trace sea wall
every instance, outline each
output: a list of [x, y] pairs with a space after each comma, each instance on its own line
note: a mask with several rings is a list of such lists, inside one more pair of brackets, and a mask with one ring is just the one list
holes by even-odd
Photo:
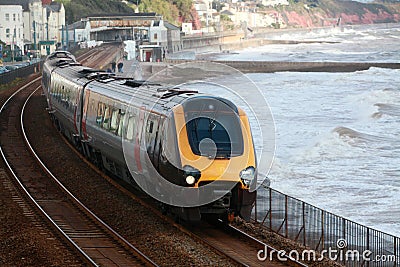
[[264, 61], [260, 62], [254, 61], [218, 61], [218, 63], [226, 64], [241, 71], [245, 73], [265, 73], [285, 71], [306, 72], [352, 72], [357, 71], [366, 70], [372, 67], [398, 69], [400, 69], [400, 63], [372, 63], [367, 62], [363, 63], [355, 62], [268, 62]]
[[[400, 69], [400, 63], [393, 63], [355, 62], [287, 62], [265, 61], [210, 61], [217, 63], [224, 64], [234, 68], [244, 73], [268, 73], [288, 71], [297, 72], [352, 72], [366, 70], [372, 67], [383, 68]], [[186, 63], [191, 62], [189, 63], [195, 64], [203, 61], [187, 60], [165, 60], [167, 61], [158, 63], [146, 62], [142, 63], [143, 77], [148, 77], [166, 68], [171, 65]]]

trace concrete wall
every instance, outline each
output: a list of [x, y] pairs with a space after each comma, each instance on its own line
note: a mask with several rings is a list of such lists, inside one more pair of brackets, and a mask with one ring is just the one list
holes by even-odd
[[[400, 69], [400, 63], [371, 63], [367, 62], [363, 63], [354, 62], [283, 62], [261, 61], [212, 61], [218, 63], [225, 64], [236, 69], [245, 73], [268, 73], [282, 71], [311, 72], [351, 72], [370, 69], [370, 67], [389, 68], [396, 69]], [[186, 62], [194, 62], [196, 61], [174, 60], [168, 60], [168, 63], [173, 64], [178, 64]]]

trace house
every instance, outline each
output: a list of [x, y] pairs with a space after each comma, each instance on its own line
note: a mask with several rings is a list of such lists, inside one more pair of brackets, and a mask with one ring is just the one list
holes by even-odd
[[10, 51], [22, 51], [18, 53], [23, 53], [24, 44], [23, 31], [23, 11], [22, 6], [18, 5], [4, 5], [0, 3], [0, 40], [10, 47]]
[[68, 37], [64, 37], [70, 41], [68, 42], [77, 43], [85, 42], [89, 40], [90, 40], [90, 24], [86, 23], [86, 21], [85, 20], [81, 20], [67, 26]]
[[183, 48], [183, 43], [181, 37], [181, 32], [180, 28], [170, 23], [165, 21], [164, 24], [167, 29], [167, 50], [165, 50], [169, 53], [174, 53], [182, 50]]
[[62, 42], [61, 41], [62, 38], [60, 28], [61, 30], [62, 25], [65, 25], [65, 10], [63, 4], [62, 4], [58, 2], [51, 2], [50, 4], [42, 6], [46, 9], [47, 20], [46, 31], [46, 40], [50, 40], [58, 42]]
[[[0, 0], [0, 12], [4, 12], [4, 16], [0, 17], [0, 25], [5, 28], [0, 30], [7, 36], [7, 30], [12, 28], [6, 28], [7, 22], [7, 12], [9, 15], [8, 19], [12, 22], [13, 27], [16, 32], [9, 33], [16, 39], [22, 39], [22, 42], [18, 40], [26, 52], [30, 50], [39, 50], [38, 45], [40, 41], [45, 41], [46, 45], [50, 43], [56, 43], [61, 41], [60, 30], [65, 23], [65, 10], [63, 4], [49, 1], [50, 0], [22, 0]], [[11, 12], [6, 6], [14, 6], [15, 10]], [[16, 17], [14, 22], [14, 13]]]
[[267, 6], [271, 6], [273, 7], [281, 5], [289, 5], [289, 4], [288, 0], [262, 0], [262, 5]]

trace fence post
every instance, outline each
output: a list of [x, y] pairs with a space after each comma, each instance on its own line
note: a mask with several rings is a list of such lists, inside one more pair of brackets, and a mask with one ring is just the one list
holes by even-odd
[[395, 236], [393, 236], [394, 242], [394, 256], [395, 260], [394, 261], [394, 265], [392, 266], [396, 267], [397, 265], [397, 237]]
[[346, 237], [346, 228], [345, 230], [346, 224], [346, 219], [344, 218], [342, 218], [342, 223], [343, 231], [342, 229], [343, 233], [343, 240], [344, 238], [347, 242]]
[[285, 195], [285, 236], [287, 239], [288, 235], [288, 195]]
[[255, 205], [254, 209], [255, 207], [255, 213], [254, 211], [255, 215], [255, 222], [258, 223], [257, 216], [257, 196], [255, 199]]
[[[367, 250], [370, 250], [370, 229], [371, 228], [367, 227]], [[367, 263], [367, 266], [370, 266], [369, 260]]]
[[306, 230], [305, 221], [306, 223], [305, 214], [305, 203], [303, 200], [302, 205], [302, 215], [303, 219], [302, 217], [303, 221], [302, 219], [303, 227], [303, 245], [306, 246]]
[[325, 227], [324, 222], [324, 210], [322, 210], [321, 217], [321, 251], [324, 250], [324, 225]]
[[269, 227], [272, 232], [272, 188], [269, 187], [269, 212], [270, 210], [269, 215]]

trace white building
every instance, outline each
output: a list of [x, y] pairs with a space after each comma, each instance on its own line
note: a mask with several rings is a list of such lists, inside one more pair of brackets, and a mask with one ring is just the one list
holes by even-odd
[[[268, 27], [275, 23], [276, 23], [276, 17], [271, 14], [267, 12], [255, 12], [255, 10], [252, 6], [246, 5], [233, 5], [229, 6], [227, 5], [219, 14], [228, 16], [232, 22], [236, 26], [242, 26], [246, 22], [246, 26], [251, 28], [256, 27]], [[244, 4], [243, 2], [239, 4]]]
[[262, 5], [267, 6], [272, 6], [272, 7], [280, 5], [289, 5], [289, 4], [288, 0], [262, 0]]
[[86, 20], [82, 20], [74, 23], [70, 25], [68, 25], [68, 41], [71, 42], [76, 43], [80, 43], [85, 42], [90, 40], [90, 29], [91, 31], [90, 24]]
[[60, 30], [65, 23], [65, 10], [63, 4], [57, 2], [53, 2], [48, 5], [45, 5], [44, 8], [46, 9], [47, 13], [46, 37], [47, 40], [52, 40], [58, 42], [60, 42], [62, 37], [61, 34]]
[[2, 5], [1, 4], [0, 11], [0, 40], [6, 44], [11, 46], [11, 50], [15, 50], [15, 46], [17, 46], [23, 51], [24, 44], [23, 23], [23, 11], [22, 6], [18, 5]]
[[[36, 46], [37, 50], [40, 41], [53, 41], [54, 43], [62, 41], [60, 31], [62, 25], [65, 25], [65, 10], [63, 4], [55, 2], [51, 2], [47, 5], [43, 5], [41, 0], [0, 0], [0, 11], [2, 15], [0, 17], [0, 26], [4, 28], [4, 33], [6, 29], [6, 24], [10, 22], [16, 30], [15, 38], [20, 38], [23, 40], [23, 44], [30, 46], [32, 48]], [[15, 12], [7, 11], [9, 6], [15, 6]], [[21, 28], [21, 33], [19, 33], [19, 28]], [[10, 14], [8, 18], [6, 14]], [[14, 14], [16, 15], [15, 20], [14, 19]], [[9, 18], [9, 22], [5, 20]]]
[[182, 32], [184, 32], [184, 33], [189, 35], [192, 34], [193, 28], [192, 23], [182, 23]]
[[33, 44], [33, 47], [37, 45], [40, 40], [46, 40], [47, 32], [46, 33], [47, 17], [47, 12], [45, 8], [43, 8], [41, 0], [30, 0], [27, 9], [24, 9], [24, 15], [23, 13], [24, 21], [24, 36], [27, 43]]
[[157, 21], [153, 20], [149, 29], [149, 41], [150, 43], [159, 45], [163, 47], [167, 48], [167, 29], [164, 25], [164, 21], [163, 20], [159, 20]]
[[194, 1], [194, 7], [197, 12], [199, 16], [199, 18], [202, 23], [203, 28], [207, 28], [208, 29], [214, 21], [213, 20], [212, 0], [196, 0], [198, 1]]

